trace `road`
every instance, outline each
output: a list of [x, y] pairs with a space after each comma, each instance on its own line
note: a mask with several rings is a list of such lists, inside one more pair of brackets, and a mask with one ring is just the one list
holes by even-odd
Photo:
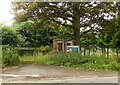
[[4, 68], [2, 74], [2, 82], [5, 83], [5, 82], [8, 83], [118, 83], [118, 72], [114, 72], [100, 71], [83, 70], [74, 68], [66, 67], [53, 66], [39, 65], [27, 64], [29, 65], [26, 65], [18, 67], [16, 66], [17, 67], [12, 67]]

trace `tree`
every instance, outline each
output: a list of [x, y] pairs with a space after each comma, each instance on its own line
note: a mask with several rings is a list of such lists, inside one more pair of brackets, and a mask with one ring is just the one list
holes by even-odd
[[69, 27], [60, 26], [57, 31], [58, 35], [59, 36], [55, 36], [59, 39], [62, 39], [66, 41], [73, 40], [74, 39], [73, 34], [73, 30], [68, 28]]
[[20, 46], [22, 42], [22, 39], [20, 35], [18, 34], [13, 30], [12, 29], [10, 26], [7, 26], [3, 25], [0, 30], [1, 30], [0, 37], [1, 35], [0, 41], [2, 41], [2, 43], [0, 44], [5, 45], [16, 46]]
[[[80, 46], [80, 37], [85, 33], [89, 32], [89, 31], [94, 29], [97, 30], [100, 28], [101, 24], [103, 24], [105, 19], [109, 22], [108, 17], [113, 17], [115, 12], [116, 12], [116, 8], [114, 4], [111, 2], [104, 3], [102, 2], [43, 2], [45, 3], [41, 2], [37, 3], [38, 2], [17, 2], [13, 3], [13, 8], [15, 12], [15, 19], [17, 22], [21, 22], [26, 21], [31, 19], [32, 20], [37, 20], [41, 19], [42, 20], [41, 22], [44, 26], [46, 21], [56, 22], [56, 23], [61, 25], [66, 26], [74, 31], [74, 38], [76, 42], [76, 44]], [[90, 27], [90, 29], [87, 29], [83, 32], [81, 32], [81, 28], [84, 27], [86, 27], [84, 28]], [[63, 23], [66, 22], [68, 23]], [[97, 27], [95, 26], [98, 25]], [[95, 24], [97, 25], [94, 25]]]
[[[17, 31], [19, 35], [20, 33], [24, 39], [25, 37], [25, 42], [23, 46], [28, 47], [38, 47], [42, 46], [51, 45], [52, 43], [53, 38], [56, 36], [57, 36], [57, 32], [55, 32], [55, 31], [52, 27], [46, 26], [42, 27], [38, 27], [38, 24], [31, 21], [26, 21], [28, 22], [22, 22], [19, 27], [18, 29], [17, 27]], [[38, 30], [35, 30], [36, 29]]]
[[113, 37], [113, 40], [112, 41], [114, 46], [118, 48], [120, 48], [120, 3], [116, 4], [118, 5], [118, 13], [116, 14], [115, 21], [116, 19], [115, 24], [116, 28], [115, 26], [116, 29], [116, 32]]

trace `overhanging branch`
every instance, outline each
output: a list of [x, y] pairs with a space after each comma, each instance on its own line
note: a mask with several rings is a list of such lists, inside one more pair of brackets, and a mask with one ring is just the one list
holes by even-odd
[[84, 36], [82, 35], [92, 30], [92, 28], [91, 28], [89, 30], [82, 32], [83, 33], [79, 35], [82, 36]]
[[71, 25], [63, 24], [63, 23], [58, 21], [54, 19], [50, 19], [50, 20], [59, 24], [65, 26], [72, 28], [74, 27]]
[[63, 16], [59, 16], [65, 20], [67, 20], [73, 23], [73, 20], [71, 20], [68, 18]]

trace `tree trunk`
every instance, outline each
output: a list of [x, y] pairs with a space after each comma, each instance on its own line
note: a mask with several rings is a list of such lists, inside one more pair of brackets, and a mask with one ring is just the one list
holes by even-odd
[[91, 49], [89, 47], [89, 57], [91, 54]]
[[84, 46], [84, 56], [86, 56], [86, 48]]
[[107, 58], [109, 55], [109, 47], [107, 47]]
[[105, 48], [101, 47], [102, 51], [102, 55], [104, 55], [104, 49]]
[[80, 39], [80, 35], [79, 31], [81, 30], [76, 29], [75, 31], [74, 29], [75, 41], [75, 45], [78, 45], [80, 50], [81, 50]]
[[94, 55], [95, 49], [93, 47], [92, 51], [93, 51], [92, 55]]
[[117, 46], [116, 50], [117, 58], [118, 56], [118, 48]]
[[78, 11], [79, 9], [79, 3], [74, 3], [73, 8], [73, 16], [74, 14], [73, 19], [73, 25], [74, 29], [73, 27], [74, 32], [75, 44], [78, 45], [80, 50], [81, 50], [80, 39], [80, 15]]

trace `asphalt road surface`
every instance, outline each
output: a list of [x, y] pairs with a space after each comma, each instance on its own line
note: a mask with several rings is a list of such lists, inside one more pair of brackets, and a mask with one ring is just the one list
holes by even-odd
[[118, 83], [118, 72], [114, 72], [100, 71], [83, 70], [74, 68], [66, 67], [53, 66], [39, 65], [27, 64], [29, 65], [25, 65], [18, 67], [18, 66], [3, 68], [2, 72], [1, 76], [2, 74], [2, 82], [5, 83]]

